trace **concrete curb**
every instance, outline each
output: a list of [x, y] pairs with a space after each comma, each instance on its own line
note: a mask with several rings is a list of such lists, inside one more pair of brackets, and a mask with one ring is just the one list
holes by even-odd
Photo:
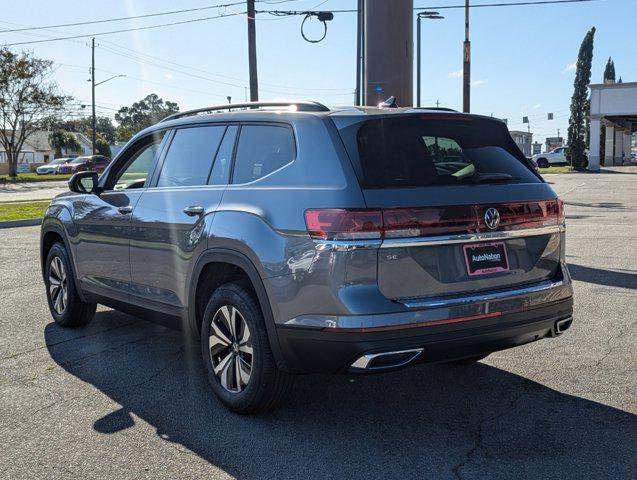
[[7, 228], [19, 227], [32, 226], [41, 225], [43, 218], [37, 218], [35, 219], [16, 220], [6, 221], [0, 221], [0, 229]]

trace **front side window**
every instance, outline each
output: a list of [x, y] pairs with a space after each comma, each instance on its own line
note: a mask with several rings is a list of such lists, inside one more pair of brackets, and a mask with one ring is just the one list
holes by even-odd
[[294, 140], [291, 129], [283, 126], [267, 125], [246, 125], [241, 128], [236, 154], [233, 178], [233, 184], [240, 184], [252, 182], [269, 174], [293, 161], [295, 153]]
[[183, 186], [206, 185], [208, 180], [212, 165], [226, 128], [225, 126], [203, 126], [178, 129], [175, 133], [165, 158], [157, 183], [157, 187], [170, 187]]
[[165, 132], [161, 132], [153, 135], [149, 142], [144, 144], [136, 151], [132, 155], [126, 162], [125, 166], [118, 172], [115, 175], [114, 179], [110, 182], [113, 186], [113, 190], [118, 190], [138, 188], [143, 188], [147, 182], [149, 174], [153, 164], [153, 161], [158, 151]]

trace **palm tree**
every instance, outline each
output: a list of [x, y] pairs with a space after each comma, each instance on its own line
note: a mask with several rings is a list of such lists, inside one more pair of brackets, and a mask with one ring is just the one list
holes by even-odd
[[50, 133], [48, 139], [50, 144], [55, 150], [55, 157], [61, 157], [63, 148], [66, 152], [71, 151], [81, 151], [81, 146], [75, 137], [75, 136], [67, 132], [61, 130], [57, 130]]

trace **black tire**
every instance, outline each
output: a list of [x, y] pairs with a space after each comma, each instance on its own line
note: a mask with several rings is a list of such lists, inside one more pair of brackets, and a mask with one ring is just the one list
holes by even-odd
[[549, 166], [548, 160], [544, 158], [541, 158], [537, 160], [537, 164], [539, 168], [548, 168]]
[[476, 363], [482, 360], [490, 355], [490, 353], [486, 353], [488, 354], [484, 354], [465, 358], [449, 362], [451, 363], [451, 364], [460, 366], [467, 365], [471, 365]]
[[[85, 326], [92, 320], [96, 309], [96, 304], [83, 302], [79, 296], [75, 286], [75, 278], [70, 259], [65, 247], [62, 243], [56, 243], [51, 248], [46, 259], [44, 280], [49, 308], [56, 323], [61, 326], [71, 328]], [[62, 290], [56, 290], [52, 284], [56, 277], [60, 277]], [[63, 267], [63, 276], [56, 272], [60, 267], [53, 267], [54, 262]], [[61, 302], [60, 298], [64, 298], [63, 306], [60, 310]]]
[[[251, 293], [241, 285], [230, 283], [221, 286], [213, 294], [208, 302], [203, 315], [201, 338], [201, 351], [209, 383], [217, 397], [231, 411], [241, 414], [254, 414], [274, 409], [284, 400], [293, 383], [294, 376], [278, 369], [270, 347], [263, 316], [257, 301]], [[224, 306], [229, 308], [224, 312], [231, 313], [233, 306], [239, 314], [236, 316], [238, 323], [234, 322], [236, 335], [232, 336], [222, 318]], [[211, 334], [216, 333], [220, 328], [230, 342], [218, 342], [211, 348]], [[252, 354], [241, 351], [243, 338], [245, 334], [245, 324], [248, 328], [249, 340], [244, 344], [251, 350]], [[249, 361], [249, 377], [247, 384], [241, 385], [244, 379], [242, 375], [246, 372]], [[236, 363], [232, 371], [221, 366]], [[217, 363], [219, 376], [214, 372], [215, 366], [213, 362]], [[236, 387], [236, 391], [229, 391], [230, 387]], [[218, 330], [213, 329], [213, 319]], [[229, 355], [234, 355], [231, 359], [225, 362]]]

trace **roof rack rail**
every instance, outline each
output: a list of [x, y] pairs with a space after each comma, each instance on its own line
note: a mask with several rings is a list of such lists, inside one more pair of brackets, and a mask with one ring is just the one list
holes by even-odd
[[296, 111], [313, 112], [325, 112], [331, 110], [320, 102], [308, 101], [265, 101], [263, 102], [250, 102], [234, 104], [226, 104], [195, 109], [182, 112], [178, 112], [163, 119], [159, 123], [190, 116], [194, 116], [203, 113], [210, 113], [223, 110], [246, 109], [257, 109], [265, 107], [296, 107]]

